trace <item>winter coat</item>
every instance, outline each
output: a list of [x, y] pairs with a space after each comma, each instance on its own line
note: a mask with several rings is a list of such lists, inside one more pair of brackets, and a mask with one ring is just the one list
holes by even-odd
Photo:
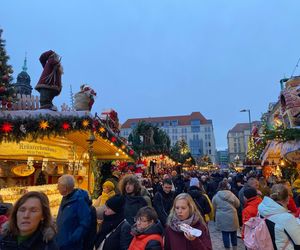
[[140, 195], [141, 193], [141, 195], [147, 203], [148, 206], [152, 206], [151, 198], [151, 194], [150, 193], [147, 189], [148, 188], [142, 187], [141, 190]]
[[299, 217], [299, 209], [298, 209], [292, 196], [289, 196], [289, 201], [287, 206], [288, 210], [292, 213], [297, 217]]
[[57, 243], [61, 250], [67, 249], [78, 250], [83, 250], [83, 245], [85, 237], [90, 229], [91, 221], [91, 215], [89, 205], [89, 198], [87, 192], [83, 190], [79, 189], [75, 189], [73, 192], [64, 197], [61, 202], [56, 222], [58, 231], [56, 238]]
[[185, 183], [183, 177], [180, 175], [178, 175], [172, 179], [172, 181], [175, 187], [175, 192], [176, 196], [181, 193], [185, 192]]
[[126, 220], [128, 221], [130, 225], [133, 225], [134, 223], [134, 218], [136, 215], [139, 209], [148, 205], [145, 199], [141, 196], [137, 196], [125, 195], [125, 196], [124, 215]]
[[200, 250], [198, 249], [205, 250], [212, 250], [211, 242], [209, 233], [208, 228], [199, 221], [195, 222], [197, 223], [190, 225], [194, 228], [198, 229], [202, 231], [202, 235], [194, 240], [190, 241], [185, 237], [183, 232], [179, 232], [175, 231], [169, 226], [166, 227], [165, 232], [165, 242], [164, 249], [167, 250]]
[[173, 202], [175, 197], [175, 193], [172, 191], [169, 193], [168, 194], [163, 191], [164, 190], [159, 190], [155, 195], [153, 199], [153, 206], [157, 213], [159, 219], [163, 226], [164, 225], [165, 225], [171, 209], [173, 205]]
[[[163, 241], [162, 237], [163, 233], [163, 228], [160, 222], [158, 220], [158, 222], [154, 224], [149, 228], [143, 232], [141, 233], [136, 234], [132, 240], [128, 250], [162, 250], [163, 248]], [[153, 239], [154, 236], [157, 239]]]
[[245, 222], [246, 222], [252, 217], [253, 217], [257, 216], [258, 212], [258, 206], [261, 202], [262, 200], [259, 196], [255, 196], [255, 197], [248, 199], [245, 204], [245, 207], [242, 212], [242, 220], [243, 224], [242, 233], [242, 240], [244, 237], [244, 226]]
[[3, 250], [57, 250], [59, 249], [56, 243], [53, 238], [54, 238], [55, 232], [52, 228], [47, 228], [42, 231], [39, 229], [29, 238], [24, 241], [19, 245], [18, 244], [17, 237], [15, 236], [10, 235], [8, 231], [5, 232], [0, 240], [0, 249]]
[[95, 201], [93, 205], [97, 208], [102, 206], [105, 205], [107, 200], [116, 195], [115, 191], [109, 191], [111, 192], [107, 193], [102, 192], [101, 196], [98, 197]]
[[154, 196], [158, 191], [162, 190], [162, 187], [160, 183], [153, 183], [152, 185], [153, 191]]
[[[104, 220], [102, 224], [101, 230], [98, 233], [96, 237], [96, 249], [98, 248], [104, 239], [105, 239], [104, 245], [103, 246], [103, 250], [127, 250], [132, 239], [132, 235], [130, 233], [131, 227], [129, 223], [124, 219], [124, 217], [123, 213], [121, 214], [117, 214], [109, 216], [104, 215]], [[111, 233], [109, 236], [107, 234]], [[107, 237], [106, 239], [104, 238]]]
[[238, 217], [237, 212], [237, 208], [239, 207], [240, 203], [238, 199], [231, 191], [227, 190], [222, 190], [217, 192], [217, 193], [213, 198], [212, 202], [215, 212], [216, 228], [221, 231], [230, 232], [236, 231], [239, 227]]
[[285, 250], [300, 249], [300, 225], [292, 214], [288, 213], [288, 210], [275, 201], [268, 197], [264, 197], [263, 201], [262, 201], [258, 207], [258, 211], [262, 217], [271, 216], [266, 219], [266, 223], [268, 227], [273, 243], [275, 249], [283, 249], [283, 248], [288, 240], [289, 242]]
[[40, 89], [45, 88], [55, 90], [59, 93], [61, 92], [62, 87], [61, 80], [60, 61], [55, 59], [53, 56], [55, 52], [51, 50], [45, 52], [41, 55], [39, 60], [43, 67], [43, 71], [41, 76], [35, 88], [38, 92], [39, 90]]
[[203, 195], [200, 189], [196, 186], [191, 186], [193, 187], [190, 187], [188, 192], [191, 196], [195, 202], [203, 218], [205, 218], [205, 214], [209, 214], [211, 212], [211, 208], [209, 202], [206, 197], [206, 196]]

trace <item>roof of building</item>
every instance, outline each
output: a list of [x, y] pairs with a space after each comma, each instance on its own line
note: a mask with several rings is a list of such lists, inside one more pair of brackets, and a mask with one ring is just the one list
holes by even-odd
[[131, 128], [132, 123], [137, 123], [141, 121], [150, 122], [155, 122], [155, 123], [167, 121], [178, 121], [178, 126], [189, 125], [190, 125], [192, 120], [200, 120], [200, 124], [212, 124], [212, 120], [209, 120], [204, 117], [200, 112], [193, 112], [189, 115], [175, 116], [155, 117], [143, 118], [137, 118], [129, 119], [120, 127], [123, 128]]
[[[244, 132], [245, 130], [249, 130], [249, 123], [237, 123], [233, 128], [228, 131], [228, 133], [233, 132], [237, 133], [238, 132]], [[259, 121], [253, 121], [252, 124], [252, 128], [255, 124], [256, 125], [260, 126], [261, 124], [261, 122]]]

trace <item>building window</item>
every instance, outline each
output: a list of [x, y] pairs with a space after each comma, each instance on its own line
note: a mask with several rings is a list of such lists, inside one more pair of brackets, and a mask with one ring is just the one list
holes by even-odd
[[136, 122], [132, 122], [134, 123], [131, 123], [131, 128], [132, 128], [136, 127], [137, 123]]
[[191, 120], [191, 126], [199, 126], [200, 124], [200, 120], [196, 119], [197, 120]]
[[171, 120], [171, 125], [174, 126], [178, 126], [178, 120], [173, 120], [172, 122]]
[[200, 126], [192, 126], [191, 129], [192, 132], [196, 133], [200, 132]]
[[173, 133], [177, 134], [177, 128], [173, 128]]

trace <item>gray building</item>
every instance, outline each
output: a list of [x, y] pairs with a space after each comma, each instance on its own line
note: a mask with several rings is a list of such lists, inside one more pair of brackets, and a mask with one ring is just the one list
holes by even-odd
[[218, 150], [217, 153], [217, 163], [220, 165], [228, 165], [229, 161], [228, 160], [228, 149], [224, 149], [226, 150]]
[[[228, 158], [229, 162], [233, 162], [234, 161], [236, 156], [238, 156], [241, 161], [245, 160], [248, 148], [248, 140], [251, 133], [249, 123], [237, 123], [233, 128], [229, 130], [227, 134], [228, 152]], [[255, 122], [252, 122], [252, 127], [256, 126], [260, 127], [261, 126], [261, 122], [257, 121], [253, 121]]]
[[158, 117], [140, 118], [135, 118], [129, 119], [121, 126], [121, 130], [120, 135], [128, 139], [128, 137], [132, 131], [137, 125], [141, 121], [148, 122], [158, 127], [166, 132], [169, 135], [171, 142], [172, 147], [177, 141], [182, 139], [186, 141], [191, 151], [192, 156], [197, 159], [204, 155], [208, 155], [211, 159], [214, 164], [216, 161], [216, 153], [215, 140], [212, 120], [207, 119], [199, 112], [193, 112], [189, 115], [175, 116]]

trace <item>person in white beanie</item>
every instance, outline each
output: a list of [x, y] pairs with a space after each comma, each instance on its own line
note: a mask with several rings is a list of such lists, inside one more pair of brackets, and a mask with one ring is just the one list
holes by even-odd
[[211, 211], [211, 207], [207, 198], [204, 194], [204, 191], [202, 185], [197, 177], [192, 177], [190, 181], [190, 187], [188, 191], [189, 195], [190, 194], [197, 206], [199, 211], [203, 217], [204, 218], [205, 218], [205, 214], [209, 214]]

